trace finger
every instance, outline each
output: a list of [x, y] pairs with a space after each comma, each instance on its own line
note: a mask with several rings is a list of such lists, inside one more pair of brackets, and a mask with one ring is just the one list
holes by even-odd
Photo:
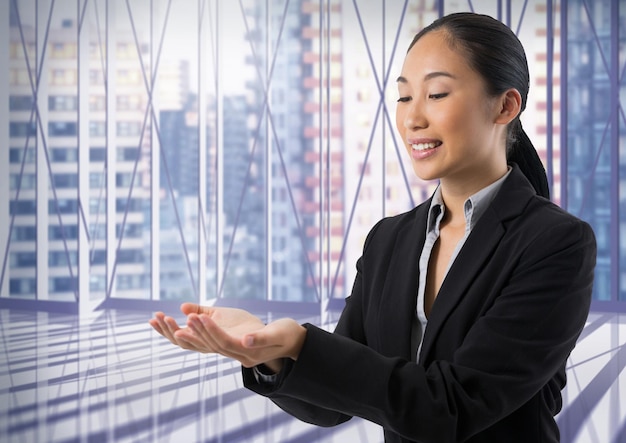
[[199, 352], [205, 353], [209, 351], [207, 351], [196, 343], [194, 341], [193, 337], [188, 334], [185, 329], [179, 329], [175, 334], [174, 338], [179, 346], [184, 349]]
[[161, 321], [160, 325], [163, 330], [165, 336], [174, 344], [178, 344], [174, 335], [176, 331], [180, 329], [175, 319], [171, 317], [165, 316]]
[[155, 329], [160, 335], [164, 335], [163, 331], [157, 319], [151, 319], [150, 318], [149, 323], [153, 329]]
[[197, 314], [200, 310], [200, 305], [188, 302], [187, 302], [182, 304], [181, 303], [180, 309], [182, 313], [188, 316], [189, 315], [193, 313]]
[[202, 320], [200, 316], [193, 314], [188, 317], [188, 329], [190, 332], [189, 336], [194, 338], [194, 343], [200, 344], [209, 350], [206, 352], [215, 352], [229, 357], [236, 358], [236, 352], [226, 343], [234, 341], [230, 335], [228, 334], [211, 319], [206, 315], [206, 322]]
[[204, 313], [208, 314], [212, 312], [213, 308], [204, 306], [188, 302], [184, 302], [180, 307], [181, 312], [186, 315], [195, 314], [200, 314]]
[[154, 329], [162, 335], [167, 338], [171, 341], [172, 337], [171, 333], [167, 324], [165, 321], [165, 315], [159, 311], [152, 320], [151, 318], [150, 322], [149, 322]]

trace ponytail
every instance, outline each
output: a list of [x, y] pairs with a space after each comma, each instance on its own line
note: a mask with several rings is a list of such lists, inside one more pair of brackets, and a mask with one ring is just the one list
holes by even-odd
[[522, 172], [530, 182], [538, 195], [542, 196], [548, 199], [550, 198], [547, 176], [543, 164], [540, 159], [535, 148], [523, 128], [519, 119], [511, 123], [514, 125], [511, 132], [513, 137], [512, 143], [508, 143], [509, 147], [507, 154], [507, 160], [509, 163], [513, 162], [517, 164]]

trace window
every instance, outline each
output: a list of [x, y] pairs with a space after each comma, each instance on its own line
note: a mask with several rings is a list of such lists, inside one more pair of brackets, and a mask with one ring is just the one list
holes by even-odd
[[117, 252], [117, 262], [120, 264], [143, 263], [145, 260], [143, 250], [137, 249], [122, 249]]
[[54, 162], [61, 163], [76, 163], [78, 159], [78, 149], [74, 148], [49, 148], [51, 160]]
[[73, 95], [51, 95], [48, 99], [48, 106], [50, 111], [76, 111], [78, 107], [77, 97]]
[[36, 152], [34, 148], [23, 149], [25, 148], [10, 148], [9, 153], [9, 162], [12, 163], [21, 164], [24, 153], [26, 156], [25, 163], [34, 163], [36, 158]]
[[34, 251], [27, 252], [12, 252], [10, 255], [10, 268], [32, 268], [36, 267], [37, 263], [37, 253]]
[[106, 110], [106, 96], [102, 95], [97, 95], [91, 94], [89, 97], [89, 110], [93, 112], [104, 111]]
[[35, 295], [36, 291], [36, 280], [33, 278], [11, 278], [9, 282], [9, 291], [10, 295], [22, 296], [25, 295]]
[[53, 177], [54, 187], [61, 189], [68, 189], [66, 188], [74, 189], [78, 187], [78, 178], [77, 174], [66, 173], [68, 174], [54, 174]]
[[106, 160], [106, 148], [102, 147], [92, 147], [89, 152], [89, 156], [90, 162], [105, 162]]
[[106, 264], [107, 253], [106, 250], [98, 249], [99, 250], [95, 250], [91, 251], [90, 256], [90, 264], [93, 265], [102, 265]]
[[49, 240], [73, 240], [78, 238], [78, 229], [77, 225], [73, 224], [64, 224], [62, 228], [60, 225], [50, 225], [48, 228], [48, 234]]
[[11, 242], [34, 241], [36, 240], [36, 227], [28, 225], [23, 226], [13, 226], [11, 233]]
[[18, 188], [21, 190], [32, 190], [36, 188], [36, 175], [31, 173], [27, 173], [19, 174], [11, 173], [9, 176], [9, 190], [17, 190]]
[[69, 214], [76, 213], [78, 209], [78, 204], [77, 200], [71, 199], [60, 199], [56, 200], [49, 200], [49, 214], [57, 215], [57, 209], [60, 214]]
[[9, 98], [9, 111], [30, 111], [33, 109], [34, 103], [33, 99], [31, 95], [11, 95]]
[[65, 292], [72, 292], [76, 291], [77, 285], [76, 277], [55, 277], [49, 279], [49, 288], [50, 292], [54, 293]]
[[106, 125], [104, 121], [90, 121], [89, 124], [89, 132], [90, 136], [95, 137], [102, 137], [106, 136]]
[[36, 215], [36, 202], [33, 200], [20, 200], [16, 201], [12, 199], [9, 204], [9, 211], [10, 215]]
[[78, 261], [78, 256], [77, 251], [73, 250], [67, 251], [62, 250], [58, 251], [49, 251], [48, 258], [48, 265], [51, 267], [68, 267], [68, 255], [70, 262], [69, 262], [72, 266], [76, 266]]
[[36, 126], [34, 122], [10, 122], [9, 127], [9, 131], [10, 137], [23, 137], [32, 136], [36, 135]]
[[117, 121], [117, 130], [116, 132], [118, 136], [139, 136], [141, 133], [141, 125], [139, 122], [125, 121]]
[[102, 188], [105, 184], [105, 178], [104, 173], [100, 172], [90, 172], [89, 177], [89, 181], [90, 181], [89, 185], [90, 189], [98, 189]]
[[54, 137], [77, 136], [77, 123], [73, 122], [65, 121], [66, 122], [58, 121], [49, 122], [49, 136]]

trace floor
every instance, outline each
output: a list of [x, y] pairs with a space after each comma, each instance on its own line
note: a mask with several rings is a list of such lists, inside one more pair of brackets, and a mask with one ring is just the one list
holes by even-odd
[[[383, 434], [376, 425], [356, 419], [336, 428], [320, 428], [297, 421], [281, 411], [270, 402], [241, 387], [240, 366], [220, 357], [199, 355], [177, 349], [153, 332], [147, 323], [150, 313], [111, 311], [98, 312], [87, 318], [52, 313], [0, 310], [0, 442], [173, 442], [184, 441], [207, 442], [381, 442]], [[558, 418], [563, 442], [598, 443], [626, 443], [626, 315], [593, 313], [568, 363], [568, 385], [564, 391], [564, 408]]]

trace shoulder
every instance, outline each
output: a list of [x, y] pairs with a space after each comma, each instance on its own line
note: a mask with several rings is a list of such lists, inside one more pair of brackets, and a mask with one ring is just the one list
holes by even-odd
[[532, 237], [553, 229], [578, 231], [593, 236], [593, 232], [589, 224], [565, 210], [550, 200], [536, 194], [530, 183], [516, 166], [492, 201], [491, 209], [496, 216], [503, 224], [508, 232], [519, 230], [525, 231], [528, 236]]
[[430, 198], [416, 207], [406, 212], [392, 216], [385, 217], [380, 220], [372, 227], [367, 236], [364, 249], [376, 244], [383, 244], [388, 245], [396, 238], [408, 235], [414, 236], [419, 234], [420, 229], [425, 230], [425, 226], [426, 220], [425, 215], [430, 203]]

